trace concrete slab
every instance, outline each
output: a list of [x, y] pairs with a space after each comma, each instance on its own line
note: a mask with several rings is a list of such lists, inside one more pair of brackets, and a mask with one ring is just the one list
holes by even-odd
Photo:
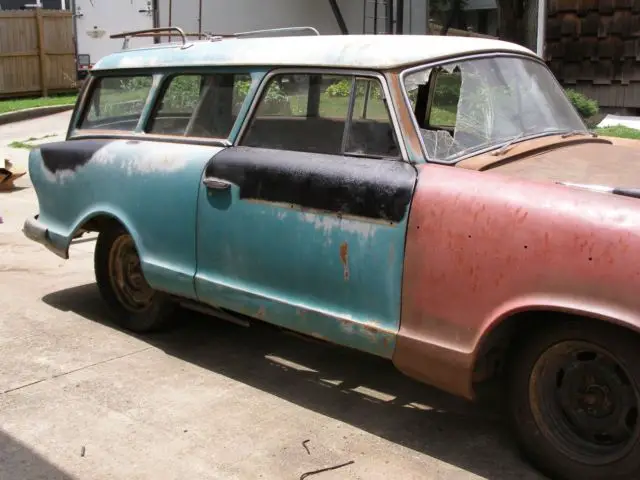
[[[170, 332], [141, 337], [118, 330], [110, 322], [95, 285], [92, 270], [92, 242], [73, 246], [70, 261], [63, 261], [19, 233], [25, 217], [37, 213], [36, 198], [27, 178], [20, 180], [24, 189], [0, 195], [0, 213], [6, 221], [0, 225], [0, 398], [0, 480], [63, 479], [299, 479], [302, 473], [354, 461], [347, 467], [313, 476], [319, 480], [344, 479], [440, 479], [447, 480], [498, 479], [542, 479], [521, 460], [499, 416], [405, 378], [386, 361], [344, 349], [305, 341], [263, 325], [248, 329], [181, 311], [178, 328]], [[8, 133], [0, 126], [0, 138], [23, 138], [27, 131], [53, 132], [50, 119]]]

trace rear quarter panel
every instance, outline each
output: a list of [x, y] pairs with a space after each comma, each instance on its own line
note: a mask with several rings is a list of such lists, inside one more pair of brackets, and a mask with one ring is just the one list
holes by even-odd
[[85, 139], [48, 144], [30, 153], [29, 172], [38, 197], [40, 212], [39, 220], [48, 228], [49, 237], [59, 248], [67, 249], [75, 233], [86, 221], [99, 215], [108, 215], [121, 222], [134, 238], [139, 251], [145, 276], [152, 287], [190, 298], [195, 298], [193, 282], [196, 262], [195, 247], [197, 196], [204, 166], [222, 148], [146, 141], [98, 139]]
[[475, 355], [482, 336], [509, 315], [523, 310], [546, 309], [581, 313], [640, 329], [640, 200], [575, 189], [559, 185], [519, 180], [495, 173], [470, 171], [446, 166], [424, 165], [419, 167], [419, 175], [409, 220], [403, 282], [402, 322], [393, 359], [397, 367], [409, 375], [453, 393], [473, 397], [471, 377]]

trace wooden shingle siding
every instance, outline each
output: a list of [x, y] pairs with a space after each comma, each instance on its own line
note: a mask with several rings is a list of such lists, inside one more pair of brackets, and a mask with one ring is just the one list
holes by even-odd
[[640, 0], [549, 0], [548, 18], [546, 38], [546, 58], [553, 72], [564, 85], [574, 88], [598, 100], [603, 107], [640, 108]]

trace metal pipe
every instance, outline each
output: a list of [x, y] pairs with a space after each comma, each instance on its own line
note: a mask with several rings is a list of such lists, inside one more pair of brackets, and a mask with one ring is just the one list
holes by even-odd
[[[198, 26], [198, 34], [201, 35], [202, 33], [202, 18], [203, 4], [203, 0], [199, 0], [199, 7]], [[199, 39], [201, 38], [200, 36]]]
[[384, 33], [390, 34], [394, 34], [394, 9], [393, 0], [387, 0], [386, 7], [386, 32]]
[[378, 34], [378, 0], [373, 0], [374, 2], [374, 27], [373, 32], [374, 34]]
[[538, 56], [542, 57], [544, 56], [546, 29], [547, 5], [546, 0], [539, 0], [538, 6], [537, 45], [537, 52]]
[[337, 0], [329, 0], [329, 2], [336, 20], [338, 24], [341, 34], [346, 35], [348, 34], [348, 29], [345, 22], [339, 6], [337, 3]]
[[[172, 6], [173, 0], [169, 0], [168, 13], [168, 25], [166, 26], [171, 27], [172, 25]], [[168, 41], [170, 44], [171, 40], [171, 36], [168, 37]]]
[[402, 35], [404, 32], [404, 0], [397, 0], [397, 4], [396, 27], [396, 34]]

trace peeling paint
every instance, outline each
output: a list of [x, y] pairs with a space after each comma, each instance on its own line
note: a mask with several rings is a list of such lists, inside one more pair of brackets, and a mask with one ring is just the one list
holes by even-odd
[[322, 231], [323, 235], [327, 237], [330, 242], [330, 234], [336, 230], [343, 232], [358, 235], [363, 242], [368, 241], [375, 235], [375, 230], [380, 226], [373, 223], [365, 222], [361, 220], [351, 220], [342, 218], [334, 215], [321, 215], [306, 213], [301, 214], [302, 221], [313, 224], [317, 230]]
[[347, 242], [343, 242], [340, 246], [340, 258], [343, 265], [344, 273], [344, 277], [345, 281], [348, 281], [350, 276], [349, 269], [348, 248], [348, 244]]
[[90, 162], [100, 165], [117, 165], [126, 171], [127, 175], [132, 175], [136, 173], [170, 173], [183, 169], [187, 163], [184, 146], [179, 144], [146, 142], [135, 146], [129, 141], [115, 141], [104, 146], [93, 155]]

